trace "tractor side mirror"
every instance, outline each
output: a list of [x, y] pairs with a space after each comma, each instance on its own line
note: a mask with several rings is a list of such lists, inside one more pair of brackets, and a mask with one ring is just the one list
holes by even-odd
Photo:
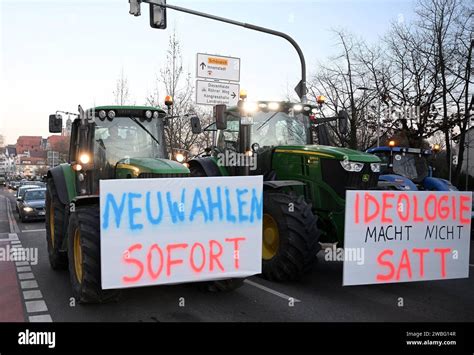
[[[166, 29], [167, 27], [166, 7], [162, 7], [158, 5], [152, 4], [150, 4], [150, 25], [152, 28], [159, 29]], [[166, 5], [166, 0], [161, 0], [161, 4]]]
[[192, 116], [190, 119], [192, 133], [195, 134], [200, 134], [202, 131], [202, 129], [199, 117], [197, 116]]
[[338, 128], [340, 133], [344, 135], [348, 133], [348, 128], [349, 116], [347, 112], [348, 111], [343, 110], [338, 113]]
[[54, 114], [49, 116], [49, 132], [52, 133], [61, 133], [62, 131], [62, 116], [60, 115]]
[[214, 108], [214, 116], [216, 124], [216, 129], [219, 130], [223, 130], [227, 129], [227, 118], [225, 114], [226, 109], [227, 109], [226, 105], [215, 105]]

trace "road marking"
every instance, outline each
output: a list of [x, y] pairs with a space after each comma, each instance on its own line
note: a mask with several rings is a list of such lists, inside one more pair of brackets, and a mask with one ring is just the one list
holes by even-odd
[[45, 315], [41, 315], [31, 316], [29, 318], [29, 322], [52, 322], [50, 315], [46, 314]]
[[25, 300], [36, 299], [42, 299], [43, 297], [43, 296], [40, 290], [29, 290], [27, 291], [23, 291], [23, 297]]
[[24, 266], [20, 267], [17, 267], [17, 272], [30, 272], [32, 271], [30, 266]]
[[20, 284], [21, 288], [24, 289], [29, 289], [38, 288], [38, 284], [37, 284], [36, 280], [30, 280], [26, 281], [21, 281]]
[[16, 266], [28, 266], [29, 264], [29, 262], [21, 261], [20, 262], [16, 262]]
[[[24, 267], [17, 269], [17, 275], [22, 290], [26, 290], [31, 289], [28, 291], [23, 291], [23, 300], [27, 313], [35, 313], [48, 312], [48, 308], [43, 298], [33, 272], [26, 272], [22, 273], [19, 271], [31, 271], [31, 268], [28, 262], [16, 262], [16, 267]], [[7, 209], [7, 214], [9, 222], [10, 231], [9, 238], [13, 247], [18, 247], [22, 248], [21, 242], [18, 237], [18, 233], [22, 233], [13, 215], [10, 199], [6, 199]], [[53, 322], [51, 317], [48, 313], [28, 317], [28, 322]], [[26, 301], [29, 299], [35, 299], [39, 299], [34, 301]], [[33, 232], [34, 230], [30, 230], [29, 232]], [[37, 230], [35, 231], [45, 231], [43, 230]]]
[[18, 276], [19, 280], [25, 280], [34, 279], [34, 276], [32, 272], [29, 272], [25, 273], [19, 273]]
[[269, 288], [260, 284], [247, 279], [243, 282], [247, 284], [255, 287], [279, 297], [289, 301], [289, 300], [293, 300], [295, 302], [301, 302], [301, 301], [295, 298]]
[[48, 309], [44, 300], [36, 300], [34, 301], [27, 301], [25, 302], [26, 308], [28, 313], [35, 313], [48, 311]]
[[47, 230], [45, 229], [36, 229], [32, 230], [24, 230], [20, 231], [23, 233], [32, 232], [44, 232]]

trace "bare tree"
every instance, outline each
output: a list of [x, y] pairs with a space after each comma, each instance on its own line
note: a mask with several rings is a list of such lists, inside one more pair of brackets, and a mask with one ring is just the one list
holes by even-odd
[[129, 86], [128, 79], [125, 77], [123, 68], [122, 68], [120, 77], [117, 79], [116, 83], [116, 87], [113, 93], [115, 101], [115, 104], [122, 106], [125, 105], [130, 104], [130, 99]]
[[199, 135], [192, 134], [189, 115], [198, 115], [201, 119], [202, 126], [205, 126], [210, 123], [211, 118], [208, 112], [196, 106], [193, 100], [194, 92], [194, 87], [191, 73], [184, 71], [183, 64], [180, 40], [174, 30], [169, 39], [165, 65], [161, 69], [159, 75], [157, 75], [154, 90], [148, 96], [146, 100], [149, 105], [156, 106], [160, 106], [160, 102], [164, 102], [164, 98], [160, 99], [160, 87], [163, 87], [165, 94], [173, 96], [173, 105], [169, 113], [172, 118], [168, 118], [165, 128], [165, 136], [169, 149], [174, 150], [183, 150], [196, 153], [211, 144], [210, 132], [205, 132]]

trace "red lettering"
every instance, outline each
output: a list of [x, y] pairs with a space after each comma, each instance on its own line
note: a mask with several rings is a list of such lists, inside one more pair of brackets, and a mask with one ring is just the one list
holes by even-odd
[[[408, 195], [404, 193], [402, 193], [401, 195], [400, 193], [397, 203], [397, 209], [399, 218], [402, 222], [406, 222], [409, 220], [410, 206], [410, 201]], [[406, 213], [404, 216], [400, 210], [400, 203], [403, 206], [402, 199], [406, 201], [406, 206], [404, 206], [403, 208], [406, 212]]]
[[[448, 196], [444, 195], [439, 199], [438, 204], [438, 213], [441, 220], [444, 220], [448, 218], [449, 216], [450, 211], [449, 208], [446, 203], [450, 202]], [[443, 202], [446, 202], [444, 205]]]
[[122, 277], [123, 282], [128, 283], [132, 283], [136, 282], [142, 278], [144, 271], [144, 266], [142, 262], [140, 260], [133, 258], [130, 257], [131, 253], [136, 250], [140, 250], [142, 249], [142, 245], [141, 243], [137, 243], [128, 248], [126, 252], [124, 253], [123, 258], [124, 262], [129, 264], [133, 264], [137, 266], [139, 270], [138, 271], [136, 275], [132, 277], [126, 276]]
[[[210, 262], [210, 271], [214, 271], [214, 262], [216, 263], [221, 270], [221, 271], [225, 271], [224, 268], [219, 260], [222, 255], [223, 251], [223, 247], [222, 246], [218, 241], [214, 240], [210, 240], [209, 242], [210, 248], [210, 256], [209, 254]], [[214, 253], [214, 246], [217, 246], [219, 250], [218, 253]]]
[[393, 251], [389, 249], [385, 249], [387, 250], [382, 251], [377, 258], [377, 263], [381, 266], [389, 267], [390, 271], [389, 273], [384, 275], [382, 274], [377, 274], [376, 278], [378, 282], [379, 281], [388, 281], [392, 279], [395, 272], [395, 269], [393, 264], [389, 261], [383, 260], [383, 257], [386, 255], [392, 256], [393, 255]]
[[[204, 246], [200, 243], [195, 243], [192, 248], [191, 250], [190, 257], [190, 264], [194, 272], [199, 273], [204, 269], [206, 261], [206, 254]], [[202, 263], [200, 267], [197, 267], [194, 260], [194, 252], [197, 247], [199, 247], [201, 249], [202, 259]]]
[[412, 277], [412, 272], [411, 267], [410, 260], [408, 256], [408, 250], [404, 249], [401, 257], [397, 273], [396, 280], [399, 281], [400, 279], [401, 270], [403, 269], [407, 269], [408, 277], [410, 280]]
[[452, 215], [453, 220], [456, 220], [456, 198], [453, 196], [451, 200], [452, 200], [452, 204], [453, 216]]
[[[469, 224], [471, 220], [471, 200], [472, 199], [467, 196], [462, 196], [461, 194], [460, 199], [460, 223], [463, 224]], [[467, 217], [464, 217], [464, 213], [462, 212], [467, 212]]]
[[413, 195], [414, 209], [414, 216], [413, 221], [416, 222], [422, 222], [424, 221], [423, 218], [419, 217], [417, 213], [418, 213], [418, 197], [415, 195]]
[[[373, 196], [368, 193], [365, 193], [364, 215], [364, 223], [369, 223], [376, 218], [380, 211], [380, 206], [378, 202]], [[374, 203], [376, 208], [374, 213], [371, 215], [369, 215], [369, 201], [371, 201]]]
[[[428, 221], [432, 221], [436, 220], [437, 210], [436, 196], [433, 194], [429, 194], [425, 201], [424, 208], [424, 212], [425, 216]], [[434, 210], [432, 215], [429, 214], [429, 206], [430, 202], [434, 202], [433, 203]]]
[[382, 196], [382, 215], [381, 222], [384, 223], [392, 223], [393, 221], [393, 219], [388, 217], [386, 217], [386, 213], [387, 209], [390, 209], [394, 206], [391, 204], [387, 202], [389, 201], [386, 201], [390, 198], [391, 199], [395, 197], [395, 194], [391, 193], [383, 193]]
[[171, 244], [167, 246], [167, 269], [166, 273], [169, 277], [171, 273], [171, 266], [174, 265], [179, 265], [183, 263], [183, 259], [171, 259], [171, 254], [172, 250], [180, 248], [183, 249], [187, 248], [188, 244], [182, 243], [180, 244]]
[[[156, 280], [159, 276], [161, 274], [163, 267], [163, 261], [164, 259], [162, 250], [157, 244], [153, 244], [150, 248], [147, 254], [147, 266], [148, 272], [152, 280]], [[160, 260], [159, 266], [156, 272], [153, 271], [153, 262], [152, 258], [154, 249], [158, 252], [159, 256], [159, 262]]]
[[424, 254], [428, 253], [431, 250], [429, 249], [419, 249], [415, 248], [411, 251], [413, 251], [413, 253], [419, 254], [420, 266], [420, 277], [423, 277], [424, 275]]
[[355, 200], [355, 223], [358, 224], [359, 224], [359, 209], [360, 197], [360, 193], [356, 193]]
[[441, 262], [441, 275], [444, 279], [446, 276], [446, 254], [451, 252], [451, 248], [435, 248], [434, 251], [435, 253], [439, 253], [440, 254]]
[[234, 265], [236, 270], [240, 269], [239, 268], [239, 262], [240, 258], [239, 253], [239, 242], [242, 241], [246, 240], [246, 238], [244, 237], [238, 237], [234, 238], [226, 238], [225, 241], [228, 242], [233, 242], [234, 244]]

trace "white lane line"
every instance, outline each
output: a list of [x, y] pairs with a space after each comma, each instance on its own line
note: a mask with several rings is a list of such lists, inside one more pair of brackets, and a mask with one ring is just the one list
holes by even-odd
[[21, 233], [36, 232], [44, 232], [47, 230], [45, 229], [34, 229], [32, 230], [22, 230]]
[[16, 221], [13, 215], [11, 204], [11, 201], [8, 199], [6, 199], [7, 209], [7, 214], [9, 222], [10, 229], [10, 233], [20, 233], [20, 230]]
[[48, 309], [44, 300], [37, 300], [33, 301], [27, 301], [25, 302], [26, 308], [28, 313], [33, 313], [44, 312], [48, 311]]
[[44, 315], [29, 316], [29, 322], [52, 322], [50, 315], [46, 314]]
[[279, 297], [289, 301], [289, 300], [293, 300], [295, 302], [301, 302], [301, 301], [295, 298], [282, 293], [267, 287], [260, 284], [247, 279], [243, 282], [247, 284], [255, 287]]
[[27, 291], [23, 291], [23, 297], [25, 300], [38, 299], [42, 299], [43, 297], [43, 296], [40, 290], [29, 290]]
[[18, 273], [18, 276], [19, 280], [30, 280], [35, 278], [32, 272], [27, 272], [25, 273]]
[[24, 289], [31, 289], [38, 288], [38, 284], [37, 284], [36, 280], [30, 280], [26, 281], [21, 281], [20, 284], [21, 288]]

